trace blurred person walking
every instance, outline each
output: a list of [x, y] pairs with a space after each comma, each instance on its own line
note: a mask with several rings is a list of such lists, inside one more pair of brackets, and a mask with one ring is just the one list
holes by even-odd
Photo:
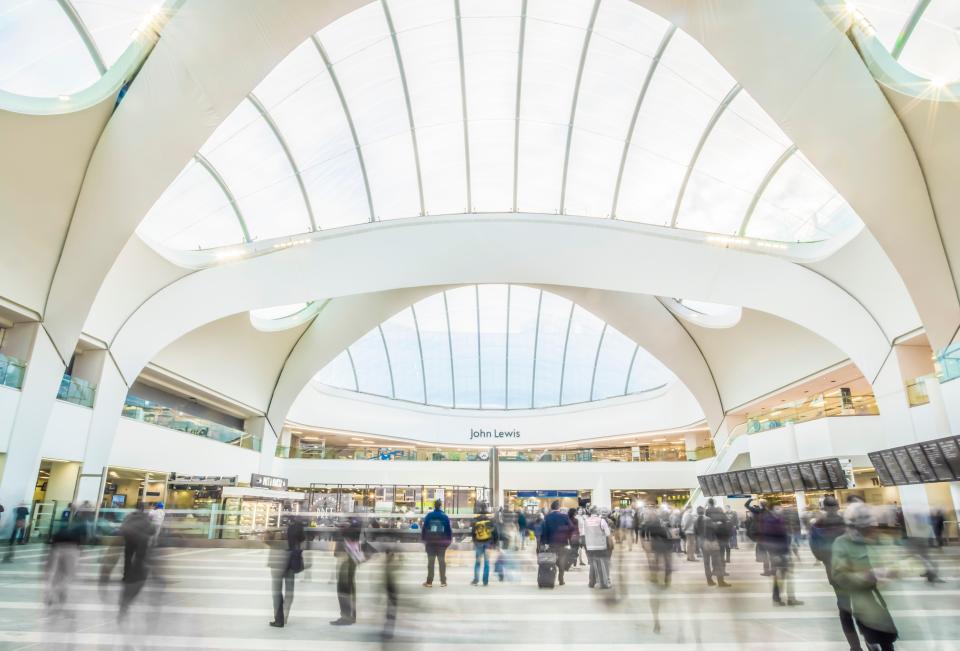
[[724, 514], [730, 527], [730, 536], [725, 558], [726, 562], [730, 562], [730, 549], [738, 549], [739, 517], [728, 503], [724, 508]]
[[330, 622], [331, 625], [340, 626], [355, 624], [357, 615], [356, 600], [356, 571], [358, 566], [368, 560], [369, 556], [376, 551], [373, 547], [361, 540], [362, 529], [359, 519], [352, 517], [347, 526], [342, 532], [335, 545], [334, 556], [338, 560], [337, 569], [337, 593], [340, 611], [340, 617]]
[[541, 536], [541, 546], [544, 550], [556, 555], [556, 564], [558, 572], [558, 583], [561, 587], [564, 583], [564, 573], [568, 567], [568, 548], [575, 526], [567, 513], [560, 510], [560, 500], [554, 500], [551, 504], [551, 510], [544, 520]]
[[156, 545], [160, 535], [165, 517], [164, 504], [163, 502], [157, 502], [152, 510], [148, 514], [152, 525], [154, 529], [152, 544]]
[[452, 541], [452, 529], [449, 518], [442, 508], [442, 501], [438, 499], [434, 504], [434, 509], [424, 517], [421, 536], [427, 556], [427, 575], [426, 580], [422, 585], [427, 588], [432, 587], [434, 576], [434, 565], [439, 564], [440, 587], [447, 587], [446, 568], [446, 551]]
[[270, 549], [269, 562], [271, 568], [274, 615], [273, 621], [269, 622], [269, 626], [281, 628], [285, 626], [289, 619], [290, 610], [294, 599], [295, 583], [295, 575], [303, 571], [305, 567], [302, 548], [305, 539], [304, 526], [302, 520], [288, 513], [288, 519], [285, 546], [281, 541]]
[[747, 537], [755, 542], [755, 559], [763, 564], [762, 576], [773, 576], [769, 551], [764, 537], [765, 527], [765, 521], [769, 515], [768, 505], [764, 500], [760, 500], [759, 505], [752, 505], [753, 499], [751, 496], [744, 505], [750, 516], [747, 522]]
[[576, 567], [580, 559], [580, 550], [582, 547], [582, 541], [578, 519], [578, 510], [572, 507], [568, 509], [567, 514], [571, 524], [570, 536], [568, 544], [569, 548], [566, 553], [566, 569], [568, 570], [572, 567]]
[[684, 510], [681, 520], [681, 530], [686, 551], [687, 562], [697, 562], [697, 556], [696, 523], [697, 515], [693, 510], [691, 505], [687, 505]]
[[[777, 504], [763, 521], [763, 536], [773, 572], [773, 581], [772, 598], [775, 605], [781, 606], [785, 605], [792, 606], [803, 605], [803, 601], [796, 600], [792, 575], [792, 561], [791, 557], [792, 537], [787, 519], [781, 506]], [[787, 598], [786, 602], [782, 601], [785, 592]]]
[[496, 549], [499, 537], [497, 529], [489, 514], [489, 506], [483, 503], [479, 508], [479, 512], [471, 527], [471, 537], [474, 544], [475, 558], [474, 573], [471, 585], [477, 586], [480, 581], [480, 575], [481, 561], [483, 568], [483, 586], [487, 586], [489, 582], [490, 566], [490, 551]]
[[605, 518], [601, 517], [598, 506], [591, 506], [588, 517], [585, 522], [584, 535], [586, 550], [590, 566], [588, 585], [591, 589], [596, 586], [602, 589], [608, 589], [612, 587], [609, 570], [608, 557], [611, 530]]
[[836, 595], [839, 617], [842, 629], [851, 651], [862, 651], [859, 638], [854, 621], [848, 592], [839, 588], [833, 577], [832, 557], [834, 541], [846, 532], [846, 527], [843, 519], [839, 513], [839, 503], [834, 497], [828, 496], [823, 499], [823, 515], [811, 524], [809, 542], [811, 551], [815, 558], [823, 563], [828, 580]]
[[698, 506], [698, 515], [696, 523], [696, 534], [702, 551], [703, 563], [707, 584], [711, 586], [729, 587], [730, 585], [724, 581], [724, 567], [721, 542], [724, 536], [728, 536], [727, 528], [721, 528], [721, 523], [724, 519], [722, 512], [715, 505], [713, 498], [709, 498], [707, 504], [707, 509]]
[[86, 533], [83, 523], [77, 520], [68, 518], [57, 530], [52, 537], [46, 565], [46, 576], [44, 602], [48, 608], [58, 610], [66, 604], [69, 588], [75, 576], [80, 554], [80, 546], [86, 542]]
[[846, 526], [846, 532], [835, 539], [832, 546], [831, 565], [831, 574], [837, 590], [843, 593], [850, 612], [866, 642], [869, 651], [894, 651], [894, 643], [898, 638], [898, 632], [892, 617], [878, 588], [878, 573], [872, 564], [868, 547], [874, 520], [871, 508], [863, 502], [849, 503], [843, 516]]
[[14, 510], [14, 521], [8, 543], [8, 549], [3, 561], [6, 562], [12, 562], [14, 555], [14, 544], [21, 545], [25, 543], [26, 530], [27, 528], [26, 523], [29, 512], [29, 507], [25, 501], [19, 504]]
[[637, 516], [631, 508], [626, 508], [621, 511], [618, 525], [618, 541], [621, 545], [625, 542], [628, 549], [632, 551], [634, 540], [633, 541], [635, 522]]
[[124, 519], [119, 531], [124, 540], [124, 549], [123, 588], [121, 595], [119, 618], [124, 619], [133, 601], [142, 589], [149, 573], [148, 558], [150, 543], [153, 536], [153, 528], [149, 516], [141, 510], [135, 510]]

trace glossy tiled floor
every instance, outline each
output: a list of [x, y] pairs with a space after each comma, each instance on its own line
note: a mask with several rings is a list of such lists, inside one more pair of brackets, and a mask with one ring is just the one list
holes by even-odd
[[[327, 623], [338, 615], [333, 573], [334, 560], [328, 552], [307, 552], [310, 569], [298, 577], [290, 621], [285, 629], [270, 628], [271, 598], [266, 550], [169, 548], [156, 550], [153, 575], [126, 620], [118, 621], [117, 608], [121, 587], [116, 571], [111, 583], [99, 585], [102, 549], [85, 549], [65, 607], [55, 613], [44, 606], [44, 546], [21, 546], [13, 563], [0, 564], [0, 649], [100, 648], [105, 649], [462, 649], [604, 649], [624, 645], [656, 649], [846, 651], [836, 614], [835, 600], [821, 567], [805, 552], [795, 569], [796, 592], [803, 606], [776, 607], [771, 603], [769, 579], [762, 576], [751, 547], [735, 550], [729, 568], [731, 589], [706, 586], [702, 566], [675, 555], [672, 585], [666, 590], [650, 584], [641, 550], [618, 552], [614, 575], [617, 591], [588, 590], [586, 568], [569, 571], [566, 585], [553, 590], [538, 590], [532, 553], [516, 555], [513, 574], [501, 583], [493, 576], [488, 587], [472, 587], [472, 553], [450, 552], [449, 587], [422, 588], [424, 554], [406, 554], [399, 569], [400, 607], [396, 636], [388, 643], [381, 640], [385, 606], [382, 559], [374, 559], [358, 570], [359, 622], [353, 627], [333, 627]], [[880, 552], [902, 576], [883, 585], [883, 591], [902, 635], [897, 649], [951, 650], [960, 648], [960, 548], [933, 553], [946, 583], [931, 585], [919, 578], [919, 567], [894, 546]], [[652, 611], [659, 603], [660, 632], [655, 633]]]

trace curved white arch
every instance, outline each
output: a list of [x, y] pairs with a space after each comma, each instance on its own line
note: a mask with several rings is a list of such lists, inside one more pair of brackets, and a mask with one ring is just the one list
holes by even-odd
[[[875, 321], [854, 298], [820, 275], [801, 266], [775, 258], [688, 240], [654, 235], [637, 225], [604, 221], [592, 222], [560, 216], [487, 215], [427, 218], [357, 226], [337, 232], [319, 233], [307, 244], [199, 271], [176, 281], [145, 302], [127, 321], [110, 346], [122, 374], [130, 381], [161, 347], [193, 329], [227, 315], [272, 304], [341, 297], [394, 289], [470, 283], [499, 283], [546, 284], [638, 294], [681, 296], [718, 303], [737, 304], [774, 314], [799, 324], [827, 339], [850, 356], [869, 378], [878, 371], [890, 345]], [[583, 300], [589, 309], [589, 294]]]
[[[669, 313], [654, 297], [628, 293], [546, 285], [539, 288], [565, 298], [586, 309], [638, 343], [674, 372], [700, 405], [713, 431], [719, 427], [723, 417], [723, 408], [709, 366], [690, 335], [677, 324]], [[293, 404], [311, 379], [344, 349], [369, 330], [408, 305], [443, 290], [445, 287], [419, 287], [414, 289], [396, 290], [351, 296], [332, 301], [318, 316], [297, 343], [285, 363], [267, 410], [267, 417], [275, 431], [280, 431]], [[690, 425], [689, 420], [671, 425]]]

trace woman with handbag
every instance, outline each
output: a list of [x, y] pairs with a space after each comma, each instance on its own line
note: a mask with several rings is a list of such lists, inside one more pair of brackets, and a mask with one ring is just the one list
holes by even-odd
[[284, 627], [288, 619], [294, 596], [295, 575], [303, 571], [304, 567], [303, 553], [301, 546], [305, 539], [303, 523], [296, 516], [289, 516], [286, 534], [286, 550], [279, 544], [271, 550], [269, 562], [272, 572], [272, 587], [275, 618], [269, 624], [273, 627]]

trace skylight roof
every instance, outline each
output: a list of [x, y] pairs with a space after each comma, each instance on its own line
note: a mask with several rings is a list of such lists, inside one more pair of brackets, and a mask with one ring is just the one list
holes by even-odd
[[283, 60], [220, 127], [152, 209], [138, 231], [149, 242], [176, 249], [201, 249], [374, 221], [430, 215], [478, 212], [528, 212], [618, 219], [678, 228], [787, 241], [821, 241], [860, 223], [852, 210], [759, 106], [694, 39], [630, 0], [459, 0], [384, 0], [365, 5], [318, 32]]
[[555, 407], [650, 391], [664, 387], [675, 379], [670, 371], [636, 343], [583, 308], [560, 296], [525, 286], [509, 285], [476, 285], [447, 290], [417, 302], [367, 333], [330, 363], [313, 379], [312, 383], [433, 406], [478, 409], [523, 409]]

